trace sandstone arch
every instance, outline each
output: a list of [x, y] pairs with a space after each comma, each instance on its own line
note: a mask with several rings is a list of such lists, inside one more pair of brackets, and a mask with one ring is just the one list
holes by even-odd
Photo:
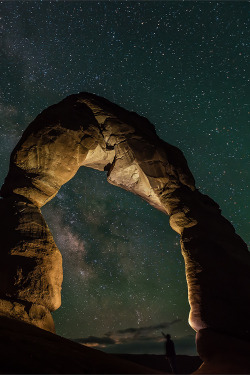
[[195, 187], [195, 182], [182, 153], [179, 149], [163, 141], [158, 137], [152, 124], [146, 119], [93, 94], [81, 93], [68, 97], [59, 103], [44, 110], [28, 127], [12, 153], [9, 172], [1, 189], [0, 211], [3, 222], [1, 229], [0, 299], [0, 314], [25, 321], [54, 332], [53, 320], [49, 312], [58, 308], [61, 302], [62, 264], [61, 255], [41, 214], [40, 208], [55, 196], [61, 186], [73, 177], [81, 165], [105, 171], [109, 182], [139, 195], [153, 206], [169, 215], [171, 227], [181, 235], [181, 247], [185, 262], [190, 306], [189, 323], [198, 333], [198, 351], [207, 353], [206, 337], [215, 332], [219, 337], [224, 334], [245, 340], [249, 340], [250, 293], [249, 289], [250, 271], [250, 257], [245, 243], [235, 232], [233, 227], [221, 214], [219, 206], [209, 197], [200, 193]]

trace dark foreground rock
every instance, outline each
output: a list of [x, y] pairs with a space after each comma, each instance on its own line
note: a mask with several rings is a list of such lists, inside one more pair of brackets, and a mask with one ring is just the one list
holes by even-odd
[[0, 351], [1, 355], [0, 366], [0, 373], [3, 374], [146, 374], [161, 373], [156, 370], [149, 369], [143, 366], [125, 360], [79, 344], [66, 339], [52, 333], [23, 322], [4, 317], [0, 317]]
[[[137, 363], [144, 366], [149, 367], [155, 370], [161, 371], [165, 373], [171, 373], [171, 370], [169, 364], [164, 355], [140, 354], [117, 354], [118, 357], [124, 359]], [[176, 361], [177, 365], [177, 369], [179, 374], [190, 374], [199, 368], [203, 361], [197, 356], [177, 355]]]

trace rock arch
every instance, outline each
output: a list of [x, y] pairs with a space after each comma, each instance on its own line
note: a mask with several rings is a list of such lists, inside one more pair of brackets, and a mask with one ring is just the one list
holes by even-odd
[[198, 333], [198, 351], [204, 352], [203, 337], [209, 337], [211, 332], [249, 340], [250, 293], [249, 289], [250, 271], [250, 257], [245, 243], [235, 232], [233, 227], [221, 214], [219, 206], [209, 197], [200, 193], [195, 187], [195, 182], [182, 153], [179, 149], [165, 142], [158, 137], [153, 126], [147, 119], [114, 104], [105, 99], [89, 93], [80, 93], [68, 97], [59, 103], [46, 109], [29, 125], [11, 155], [9, 172], [1, 189], [0, 212], [3, 222], [1, 229], [0, 300], [0, 314], [22, 320], [53, 332], [54, 326], [50, 312], [57, 309], [61, 302], [62, 264], [61, 255], [39, 209], [56, 195], [61, 186], [72, 178], [80, 166], [86, 166], [107, 172], [107, 180], [112, 184], [119, 186], [140, 196], [152, 205], [170, 216], [170, 226], [181, 235], [181, 247], [185, 262], [190, 308], [189, 323]]

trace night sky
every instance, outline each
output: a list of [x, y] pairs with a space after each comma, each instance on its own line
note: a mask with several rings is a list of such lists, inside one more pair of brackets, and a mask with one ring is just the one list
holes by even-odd
[[[1, 74], [1, 103], [0, 184], [7, 175], [10, 153], [28, 124], [44, 109], [71, 94], [86, 91], [100, 95], [126, 108], [146, 117], [155, 125], [158, 135], [184, 152], [199, 189], [210, 196], [221, 206], [223, 215], [233, 223], [238, 234], [249, 244], [249, 160], [250, 136], [247, 114], [248, 110], [246, 92], [248, 82], [247, 69], [247, 44], [249, 37], [247, 22], [249, 3], [238, 1], [76, 1], [3, 1], [1, 5], [4, 55]], [[188, 325], [189, 309], [183, 259], [180, 252], [179, 237], [169, 226], [167, 216], [157, 211], [139, 198], [107, 183], [105, 173], [82, 167], [75, 176], [42, 211], [63, 256], [64, 266], [64, 279], [62, 293], [62, 306], [53, 314], [58, 334], [112, 352], [151, 353], [164, 354], [161, 330], [172, 335], [178, 354], [195, 354], [194, 332]]]

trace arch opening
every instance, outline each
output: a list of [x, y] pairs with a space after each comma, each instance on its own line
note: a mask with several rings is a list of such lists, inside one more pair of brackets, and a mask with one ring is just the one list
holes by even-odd
[[[179, 319], [178, 324], [171, 325], [171, 334], [181, 337], [193, 333], [187, 322], [188, 309], [187, 292], [183, 259], [180, 252], [179, 236], [166, 225], [166, 216], [161, 212], [153, 208], [138, 197], [107, 183], [104, 173], [88, 168], [80, 168], [74, 178], [67, 184], [63, 186], [57, 196], [41, 209], [51, 231], [56, 244], [60, 250], [63, 260], [62, 306], [52, 314], [58, 334], [68, 337], [85, 337], [89, 335], [99, 336], [108, 332], [131, 327], [155, 325], [164, 322], [171, 322]], [[194, 340], [193, 336], [193, 350], [195, 354]], [[91, 186], [91, 194], [87, 189]], [[70, 322], [65, 318], [70, 316]], [[75, 323], [72, 328], [72, 318]]]

